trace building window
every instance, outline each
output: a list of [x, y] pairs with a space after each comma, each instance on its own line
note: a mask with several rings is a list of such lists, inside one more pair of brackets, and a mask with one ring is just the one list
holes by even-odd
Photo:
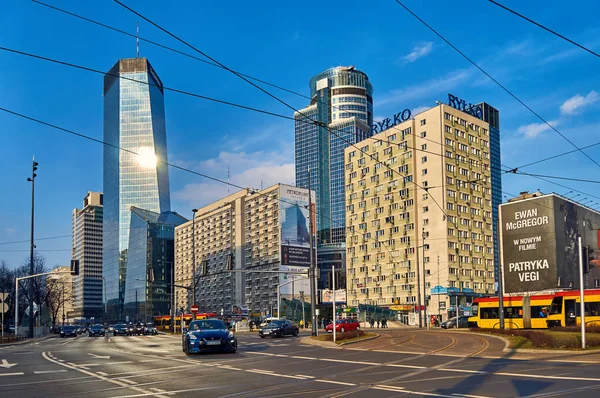
[[420, 136], [421, 138], [425, 138], [426, 136], [426, 132], [421, 132]]
[[427, 144], [422, 144], [421, 146], [421, 150], [425, 151], [427, 148]]
[[426, 212], [428, 212], [428, 206], [424, 206], [423, 209], [424, 214]]
[[420, 124], [421, 126], [426, 125], [426, 119], [422, 119], [420, 122]]
[[423, 169], [422, 171], [422, 175], [426, 175], [427, 173], [427, 169]]
[[422, 164], [423, 163], [427, 162], [427, 156], [423, 156], [421, 159]]

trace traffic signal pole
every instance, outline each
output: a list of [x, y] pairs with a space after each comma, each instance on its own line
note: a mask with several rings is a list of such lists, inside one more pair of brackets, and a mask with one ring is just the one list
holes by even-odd
[[309, 246], [310, 270], [309, 274], [310, 278], [311, 296], [312, 333], [312, 336], [317, 336], [317, 326], [316, 303], [317, 297], [316, 293], [317, 289], [317, 272], [315, 255], [313, 246], [313, 233], [314, 229], [313, 222], [312, 197], [310, 174], [310, 167], [308, 170], [308, 188], [309, 226]]

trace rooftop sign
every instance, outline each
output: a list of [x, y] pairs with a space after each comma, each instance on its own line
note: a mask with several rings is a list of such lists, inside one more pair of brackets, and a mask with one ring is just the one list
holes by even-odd
[[451, 94], [448, 94], [448, 105], [454, 108], [462, 111], [473, 116], [483, 120], [483, 111], [481, 105], [474, 105], [470, 103], [467, 105], [466, 101]]
[[401, 112], [399, 112], [392, 117], [394, 118], [387, 118], [383, 120], [372, 125], [372, 133], [375, 134], [379, 133], [399, 124], [411, 118], [411, 111], [408, 109], [406, 109]]

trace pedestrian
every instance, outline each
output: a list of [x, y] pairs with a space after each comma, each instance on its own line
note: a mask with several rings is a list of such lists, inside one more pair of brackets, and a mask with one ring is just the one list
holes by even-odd
[[370, 325], [372, 329], [374, 326], [374, 319], [372, 318], [370, 318]]
[[382, 320], [382, 328], [387, 328], [387, 319], [385, 318], [383, 319]]
[[377, 327], [379, 330], [380, 326], [380, 322], [379, 317], [376, 322], [377, 323]]
[[321, 321], [321, 328], [324, 329], [325, 329], [325, 318], [322, 318]]

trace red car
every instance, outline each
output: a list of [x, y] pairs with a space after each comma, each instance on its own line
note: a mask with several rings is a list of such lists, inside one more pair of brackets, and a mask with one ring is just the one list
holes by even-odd
[[[355, 319], [345, 318], [347, 319], [340, 319], [336, 321], [336, 332], [343, 332], [355, 330], [360, 329], [360, 323]], [[333, 324], [330, 324], [325, 327], [326, 332], [331, 333], [333, 332]]]

